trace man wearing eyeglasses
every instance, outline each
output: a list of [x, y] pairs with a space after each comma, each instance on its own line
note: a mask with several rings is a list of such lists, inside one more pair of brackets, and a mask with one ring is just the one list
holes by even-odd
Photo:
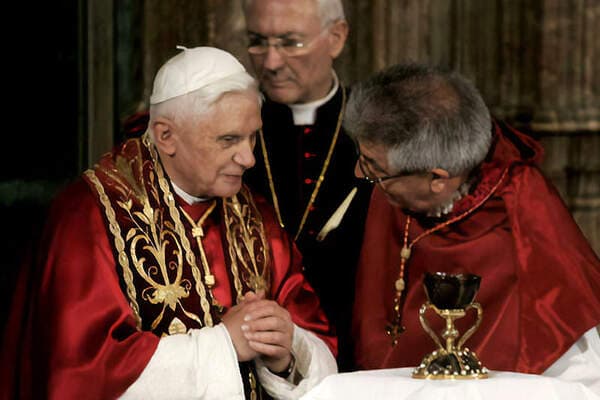
[[[419, 309], [427, 300], [422, 284], [424, 272], [471, 273], [482, 277], [477, 299], [484, 309], [482, 325], [466, 343], [488, 369], [542, 374], [580, 381], [600, 392], [600, 341], [596, 327], [600, 322], [600, 261], [582, 234], [558, 194], [536, 165], [542, 156], [542, 148], [534, 139], [492, 118], [479, 92], [467, 79], [455, 73], [420, 65], [396, 65], [353, 87], [344, 121], [357, 145], [359, 156], [355, 173], [375, 186], [369, 209], [357, 277], [354, 323], [356, 365], [362, 369], [414, 367], [435, 347], [419, 322]], [[443, 319], [428, 318], [435, 333], [443, 331]], [[472, 321], [470, 316], [456, 323], [462, 334]]]
[[244, 2], [247, 31], [247, 51], [266, 99], [262, 109], [263, 127], [255, 150], [256, 166], [248, 173], [246, 181], [272, 201], [282, 224], [294, 238], [303, 255], [306, 276], [319, 295], [324, 309], [336, 328], [339, 338], [340, 353], [338, 360], [341, 371], [347, 369], [348, 332], [353, 294], [354, 273], [359, 250], [370, 191], [369, 187], [356, 179], [352, 172], [356, 157], [353, 143], [344, 133], [341, 124], [348, 94], [333, 69], [333, 61], [342, 52], [348, 33], [348, 27], [340, 0], [249, 0]]

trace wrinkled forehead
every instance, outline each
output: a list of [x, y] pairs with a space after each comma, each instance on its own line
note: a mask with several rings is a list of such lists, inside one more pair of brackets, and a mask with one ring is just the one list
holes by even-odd
[[320, 19], [318, 9], [318, 5], [316, 0], [253, 0], [247, 9], [246, 16], [247, 29], [252, 32], [267, 36], [276, 36], [295, 33], [300, 34], [314, 31], [320, 29]]

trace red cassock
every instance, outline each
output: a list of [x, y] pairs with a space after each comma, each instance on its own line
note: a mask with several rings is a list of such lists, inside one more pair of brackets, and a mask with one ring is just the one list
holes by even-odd
[[[106, 399], [118, 397], [135, 381], [151, 358], [159, 340], [158, 334], [137, 321], [129, 297], [125, 295], [124, 276], [114, 254], [113, 237], [109, 232], [99, 200], [84, 180], [80, 180], [63, 191], [53, 204], [40, 251], [40, 262], [27, 263], [20, 278], [2, 346], [0, 386], [3, 392], [19, 398], [82, 399]], [[287, 309], [296, 324], [315, 333], [328, 344], [335, 355], [336, 343], [314, 292], [303, 277], [300, 254], [288, 237], [279, 227], [269, 205], [262, 199], [255, 197], [254, 201], [261, 214], [270, 251], [271, 263], [268, 296]], [[224, 240], [225, 230], [222, 217], [215, 210], [202, 226], [205, 235], [202, 241], [210, 269], [216, 281], [212, 294], [217, 302], [226, 309], [235, 303], [236, 295], [226, 263]], [[177, 197], [177, 205], [195, 220], [207, 209], [207, 204], [186, 205]], [[194, 314], [204, 318], [198, 302], [183, 303], [181, 298], [175, 310], [186, 308], [187, 315]], [[190, 247], [197, 252], [190, 234]], [[173, 311], [167, 306], [163, 317]], [[140, 305], [142, 317], [145, 309]]]
[[[469, 214], [446, 227], [424, 237], [415, 243], [405, 269], [407, 284], [402, 312], [402, 325], [406, 328], [394, 347], [385, 329], [393, 317], [394, 283], [398, 277], [407, 214], [389, 204], [379, 188], [373, 192], [370, 206], [357, 279], [354, 314], [355, 362], [359, 369], [393, 368], [417, 366], [436, 346], [420, 325], [419, 308], [427, 300], [422, 283], [424, 272], [473, 273], [482, 277], [480, 289], [475, 299], [484, 308], [482, 325], [466, 343], [488, 369], [541, 374], [588, 330], [600, 323], [600, 262], [582, 234], [556, 191], [535, 165], [541, 156], [541, 148], [530, 138], [506, 126], [495, 125], [493, 148], [479, 171], [479, 178], [470, 194], [456, 203], [450, 218], [472, 210]], [[407, 243], [442, 221], [411, 216]], [[426, 317], [438, 335], [444, 328], [443, 319], [429, 311]], [[463, 334], [475, 319], [472, 312], [457, 321], [457, 328]]]

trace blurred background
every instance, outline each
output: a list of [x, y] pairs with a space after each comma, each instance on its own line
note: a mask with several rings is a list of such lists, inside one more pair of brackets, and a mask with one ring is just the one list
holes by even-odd
[[[176, 45], [194, 46], [209, 45], [227, 49], [248, 65], [244, 44], [245, 32], [240, 0], [53, 0], [33, 5], [24, 1], [5, 13], [5, 20], [15, 18], [10, 29], [5, 27], [4, 70], [4, 94], [13, 107], [4, 107], [4, 147], [0, 180], [0, 217], [3, 222], [0, 300], [5, 305], [22, 256], [33, 251], [29, 245], [39, 234], [48, 204], [57, 191], [123, 138], [123, 124], [130, 115], [146, 108], [154, 74], [163, 62], [177, 53]], [[600, 0], [345, 0], [344, 4], [350, 27], [349, 41], [336, 66], [340, 77], [347, 86], [390, 64], [406, 61], [420, 61], [458, 69], [477, 84], [494, 115], [539, 138], [547, 150], [543, 168], [557, 188], [598, 255], [600, 248]]]

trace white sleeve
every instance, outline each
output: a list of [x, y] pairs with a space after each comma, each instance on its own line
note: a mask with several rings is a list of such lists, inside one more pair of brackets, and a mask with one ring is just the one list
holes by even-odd
[[[313, 333], [304, 329], [294, 325], [294, 330], [292, 346], [292, 353], [295, 359], [294, 371], [291, 375], [291, 379], [287, 380], [271, 373], [260, 359], [256, 359], [257, 372], [260, 381], [262, 385], [269, 394], [276, 399], [285, 400], [297, 399], [321, 382], [326, 376], [337, 373], [337, 365], [334, 357], [325, 343]], [[296, 385], [293, 381], [293, 377], [299, 375], [301, 379]]]
[[542, 374], [545, 376], [555, 377], [567, 381], [580, 382], [590, 389], [595, 393], [600, 394], [600, 335], [596, 327], [588, 331], [564, 354]]
[[121, 398], [125, 400], [138, 399], [150, 400], [155, 399], [228, 399], [244, 400], [244, 392], [236, 353], [227, 330], [222, 323], [216, 326], [190, 330], [187, 334], [180, 334], [161, 338], [155, 352], [139, 378], [128, 388]]

